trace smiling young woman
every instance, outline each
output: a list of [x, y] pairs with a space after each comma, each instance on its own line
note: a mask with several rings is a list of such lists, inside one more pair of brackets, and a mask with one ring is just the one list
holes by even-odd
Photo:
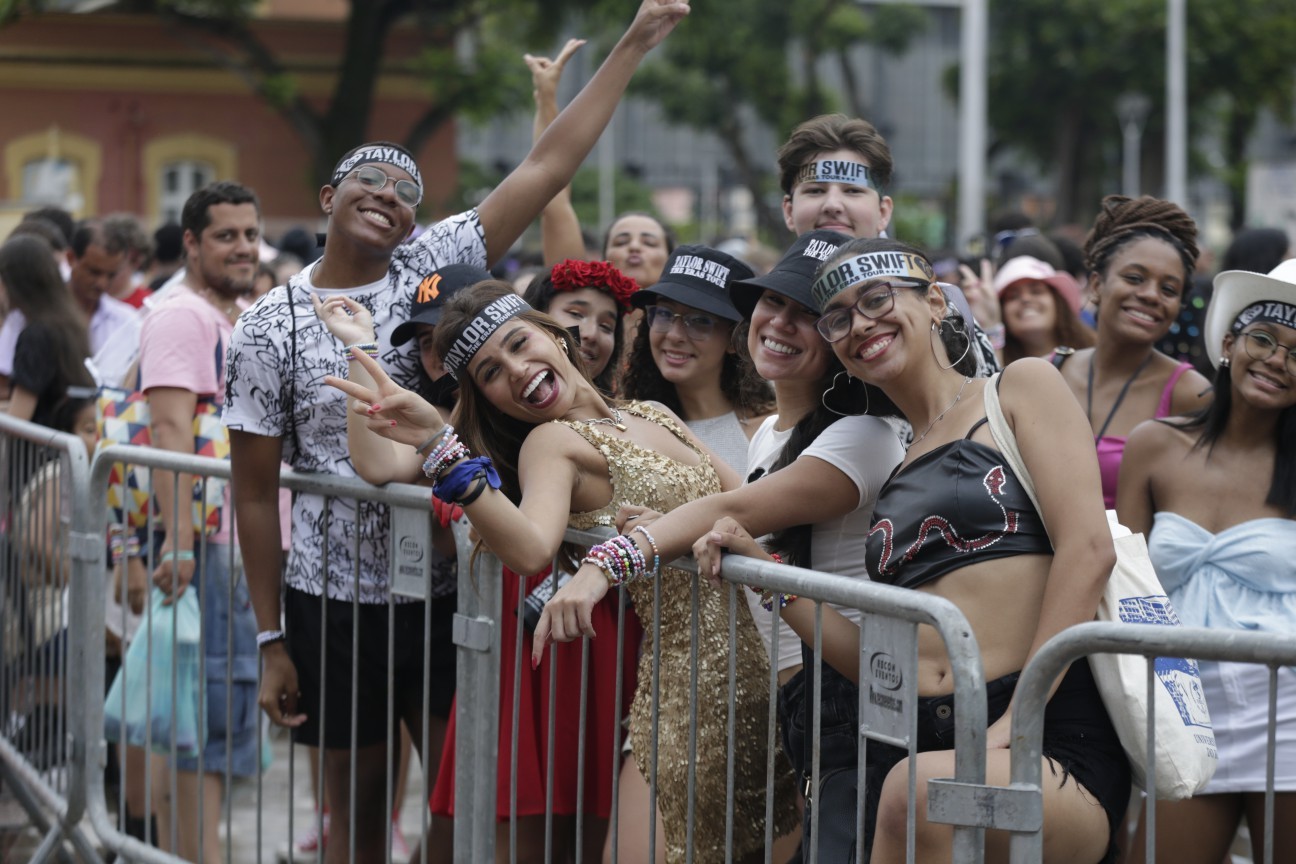
[[[1296, 554], [1296, 347], [1296, 261], [1286, 261], [1266, 275], [1234, 270], [1217, 274], [1204, 334], [1216, 372], [1214, 403], [1193, 417], [1141, 424], [1129, 438], [1128, 457], [1122, 464], [1118, 508], [1122, 524], [1148, 535], [1149, 554], [1183, 624], [1289, 634], [1296, 623], [1296, 585], [1290, 577]], [[1265, 860], [1264, 790], [1268, 720], [1269, 669], [1255, 664], [1200, 662], [1202, 683], [1219, 745], [1219, 765], [1209, 785], [1191, 800], [1157, 803], [1157, 861], [1213, 864], [1225, 858], [1242, 816], [1248, 821], [1254, 860]], [[1288, 861], [1296, 854], [1296, 692], [1288, 669], [1278, 673], [1273, 861]], [[1130, 861], [1142, 861], [1144, 844], [1139, 840], [1130, 844]]]
[[[988, 683], [987, 778], [992, 784], [1008, 781], [1012, 701], [1018, 674], [1040, 646], [1065, 627], [1092, 618], [1115, 556], [1100, 501], [1097, 463], [1081, 412], [1054, 368], [1036, 358], [1021, 359], [992, 380], [975, 379], [968, 326], [935, 282], [930, 260], [918, 250], [887, 238], [848, 242], [824, 262], [813, 291], [823, 313], [817, 325], [848, 373], [870, 385], [870, 400], [884, 395], [917, 433], [903, 461], [879, 491], [864, 555], [873, 580], [942, 597], [959, 606], [975, 633]], [[1044, 761], [1047, 775], [1060, 779], [1044, 788], [1044, 841], [1048, 860], [1108, 861], [1129, 794], [1129, 766], [1101, 702], [1087, 662], [1081, 660], [1057, 684], [1045, 712]], [[918, 645], [917, 861], [950, 861], [952, 830], [926, 821], [926, 779], [951, 775], [954, 755], [946, 748], [954, 718], [948, 658], [935, 634], [922, 633]], [[873, 864], [905, 861], [909, 767], [904, 749], [870, 743], [865, 794], [866, 838]], [[1040, 495], [1038, 510], [1006, 463], [986, 424], [985, 388], [994, 386]], [[986, 835], [987, 860], [1007, 860], [1007, 836], [990, 830]], [[961, 543], [957, 538], [983, 538], [983, 542]]]
[[1171, 202], [1149, 197], [1107, 196], [1084, 245], [1091, 290], [1098, 303], [1096, 342], [1094, 348], [1071, 352], [1058, 351], [1053, 359], [1074, 395], [1085, 408], [1097, 448], [1106, 507], [1115, 507], [1118, 474], [1127, 435], [1141, 421], [1199, 410], [1210, 401], [1210, 384], [1187, 363], [1178, 362], [1153, 348], [1175, 321], [1198, 255], [1196, 225], [1186, 212]]
[[[612, 403], [589, 381], [570, 333], [549, 317], [530, 308], [506, 283], [486, 282], [460, 293], [447, 302], [436, 332], [436, 351], [461, 386], [454, 430], [425, 401], [393, 384], [377, 364], [358, 353], [354, 380], [327, 379], [355, 401], [348, 438], [351, 455], [361, 476], [392, 459], [411, 460], [411, 447], [418, 448], [437, 497], [461, 504], [476, 530], [509, 570], [523, 576], [544, 570], [559, 552], [566, 528], [612, 525], [618, 506], [629, 503], [665, 512], [694, 498], [736, 487], [739, 480], [666, 410], [645, 403]], [[759, 848], [765, 811], [765, 686], [769, 669], [751, 620], [740, 622], [737, 645], [729, 644], [728, 611], [721, 591], [705, 585], [692, 592], [690, 574], [662, 567], [661, 636], [662, 671], [657, 709], [649, 693], [654, 636], [646, 636], [631, 713], [630, 738], [639, 770], [647, 777], [653, 730], [652, 713], [659, 708], [663, 751], [658, 774], [661, 827], [668, 861], [683, 860], [689, 803], [688, 776], [695, 770], [697, 824], [723, 824], [726, 800], [725, 754], [729, 748], [727, 702], [710, 696], [727, 690], [728, 651], [738, 651], [737, 715], [744, 757], [735, 776], [739, 831], [735, 856], [746, 857]], [[794, 822], [791, 774], [782, 758], [775, 814], [781, 834]], [[652, 582], [643, 579], [628, 586], [639, 616], [651, 621], [656, 603]], [[696, 861], [724, 860], [724, 832], [694, 842]], [[615, 596], [585, 624], [605, 637], [615, 633]], [[591, 744], [587, 759], [609, 756], [619, 724], [590, 732], [607, 737], [609, 745]], [[692, 767], [686, 754], [691, 715], [697, 717], [697, 761]], [[708, 697], [690, 705], [689, 670], [701, 669], [698, 691]], [[597, 797], [605, 802], [610, 771], [598, 771]], [[699, 638], [691, 639], [693, 593], [697, 593]], [[623, 811], [623, 820], [643, 816]], [[436, 801], [444, 800], [440, 779]]]

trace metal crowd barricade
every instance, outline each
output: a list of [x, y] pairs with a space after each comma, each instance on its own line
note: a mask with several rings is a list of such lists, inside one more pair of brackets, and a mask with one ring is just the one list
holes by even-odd
[[[430, 545], [432, 518], [427, 489], [403, 484], [376, 487], [358, 480], [324, 475], [300, 474], [285, 470], [280, 477], [280, 487], [296, 492], [324, 496], [325, 535], [334, 509], [349, 502], [373, 502], [389, 505], [392, 511], [392, 555], [400, 557], [392, 583], [392, 594], [419, 599], [430, 589], [427, 554]], [[183, 859], [123, 833], [118, 824], [125, 814], [125, 777], [115, 814], [110, 807], [104, 788], [104, 767], [109, 746], [104, 737], [104, 680], [103, 644], [86, 648], [81, 680], [86, 694], [83, 722], [77, 727], [84, 730], [86, 808], [93, 827], [106, 848], [130, 860], [158, 864], [175, 864]], [[191, 474], [203, 481], [229, 479], [231, 469], [226, 461], [143, 447], [113, 445], [98, 452], [84, 487], [90, 525], [106, 526], [109, 518], [107, 494], [113, 463]], [[237, 860], [275, 860], [274, 852], [265, 848], [262, 835], [267, 818], [276, 819], [286, 815], [289, 859], [293, 858], [293, 841], [303, 830], [300, 824], [294, 825], [293, 802], [298, 781], [294, 747], [288, 758], [288, 796], [267, 800], [260, 773], [256, 778], [256, 833], [254, 857]], [[225, 782], [221, 805], [226, 838], [220, 860], [233, 861], [234, 828], [229, 763], [223, 769]], [[77, 600], [84, 609], [102, 610], [107, 599], [104, 579], [88, 580]], [[374, 706], [359, 706], [354, 696], [359, 670], [354, 655], [351, 669], [352, 695], [351, 800], [355, 800], [356, 755], [354, 724], [358, 710], [374, 710]], [[387, 787], [386, 814], [394, 812], [389, 773], [384, 779]], [[231, 561], [230, 601], [237, 582], [238, 561]], [[388, 735], [387, 769], [390, 773], [396, 740]], [[265, 724], [257, 723], [257, 750], [263, 753]], [[386, 709], [389, 724], [396, 728], [390, 687]], [[147, 774], [144, 781], [146, 800], [157, 794]], [[325, 792], [322, 750], [319, 761], [321, 799]], [[423, 835], [427, 835], [429, 820], [425, 806], [420, 821]], [[422, 685], [424, 713], [426, 717], [428, 679], [426, 672]], [[386, 606], [389, 625], [393, 619], [394, 600], [390, 598]], [[174, 799], [176, 771], [172, 766], [168, 779]], [[328, 604], [321, 604], [321, 629], [326, 623]], [[425, 771], [422, 800], [428, 801], [428, 778]], [[161, 750], [175, 749], [173, 729], [171, 742], [162, 742]], [[358, 588], [348, 602], [359, 609]], [[358, 637], [358, 617], [352, 629], [353, 646]], [[431, 641], [424, 640], [425, 670]], [[213, 769], [203, 766], [201, 754], [198, 758], [198, 773]], [[323, 828], [322, 815], [317, 811], [316, 830]], [[421, 750], [428, 753], [426, 725]], [[354, 832], [349, 857], [355, 859]], [[195, 546], [196, 552], [207, 542], [200, 538]], [[425, 604], [425, 628], [431, 606]], [[147, 566], [151, 573], [155, 561], [151, 556]], [[302, 710], [322, 710], [322, 704]], [[390, 862], [391, 846], [387, 844], [387, 857]], [[359, 583], [353, 572], [351, 585]], [[140, 630], [149, 626], [147, 617]], [[279, 812], [286, 803], [287, 814]], [[393, 647], [389, 639], [388, 658]]]
[[[1012, 725], [1014, 732], [1011, 748], [1011, 787], [1006, 791], [1042, 802], [1042, 757], [1044, 710], [1050, 688], [1072, 662], [1088, 655], [1106, 653], [1143, 655], [1147, 660], [1147, 753], [1155, 753], [1156, 678], [1154, 660], [1159, 657], [1191, 657], [1199, 661], [1228, 661], [1269, 666], [1269, 711], [1264, 812], [1264, 864], [1273, 864], [1274, 775], [1276, 746], [1277, 670], [1283, 666], [1296, 666], [1296, 635], [1192, 627], [1093, 622], [1069, 628], [1043, 645], [1023, 671], [1017, 685]], [[1012, 834], [1010, 849], [1011, 864], [1034, 864], [1043, 860], [1042, 822]], [[1146, 861], [1156, 861], [1155, 795], [1146, 796]], [[1147, 767], [1147, 788], [1155, 788], [1155, 760], [1149, 760]]]
[[[739, 594], [748, 585], [790, 593], [816, 605], [816, 661], [806, 674], [813, 675], [817, 694], [821, 680], [822, 602], [861, 609], [859, 751], [856, 832], [863, 835], [866, 745], [870, 739], [916, 751], [916, 698], [917, 628], [921, 623], [935, 628], [945, 643], [952, 669], [958, 711], [955, 720], [955, 778], [942, 790], [930, 784], [941, 811], [932, 813], [933, 820], [954, 823], [956, 861], [981, 862], [984, 855], [984, 827], [991, 827], [981, 815], [985, 773], [986, 692], [977, 643], [962, 613], [949, 601], [921, 593], [777, 564], [730, 556], [724, 566], [729, 616], [729, 645], [735, 644], [738, 617], [749, 614]], [[519, 860], [517, 809], [519, 691], [515, 685], [513, 705], [499, 705], [499, 712], [512, 711], [513, 731], [510, 750], [496, 744], [494, 724], [469, 738], [461, 733], [457, 743], [458, 789], [476, 788], [472, 846], [464, 844], [457, 810], [455, 861]], [[590, 653], [597, 640], [581, 639], [579, 752], [582, 763], [577, 769], [575, 861], [582, 861], [583, 762], [588, 755], [585, 707], [591, 695], [587, 678]], [[554, 712], [559, 687], [556, 661], [551, 668], [547, 751], [551, 768], [546, 777], [544, 861], [552, 860], [555, 823], [553, 794]], [[771, 668], [769, 679], [765, 860], [773, 861], [772, 788], [774, 768], [777, 669]], [[484, 787], [493, 787], [497, 774], [512, 777], [513, 798], [507, 817], [508, 857], [495, 858], [496, 799]], [[505, 597], [500, 622], [516, 609], [517, 653], [498, 662], [517, 676], [524, 674], [523, 621], [528, 601], [526, 580], [518, 580], [516, 598]], [[460, 717], [463, 722], [467, 687], [474, 687], [476, 722], [482, 722], [498, 703], [499, 689], [478, 678], [471, 684], [460, 678]], [[719, 694], [698, 695], [696, 652], [691, 658], [691, 712], [688, 741], [690, 765], [696, 761], [697, 700], [719, 698]], [[734, 827], [734, 751], [727, 753], [726, 858], [731, 856]], [[618, 835], [626, 830], [617, 820], [619, 759], [612, 759], [611, 860], [616, 862]], [[693, 839], [697, 830], [719, 831], [719, 825], [697, 826], [693, 814], [695, 776], [688, 777], [688, 861], [693, 861]], [[654, 707], [649, 784], [649, 809], [656, 811], [657, 713]], [[692, 572], [693, 607], [692, 644], [697, 647], [697, 596], [701, 583], [692, 560], [682, 559], [672, 565]], [[819, 788], [820, 716], [816, 705], [811, 725], [814, 788]], [[914, 855], [915, 765], [910, 759], [908, 860]], [[565, 540], [583, 548], [608, 537], [608, 532], [568, 530]], [[729, 652], [729, 740], [733, 741], [735, 656]], [[614, 649], [605, 643], [597, 649], [616, 653], [618, 671], [626, 652], [636, 653], [638, 646], [624, 644], [621, 631]], [[819, 861], [817, 832], [802, 840], [807, 862]], [[654, 657], [652, 681], [638, 681], [638, 687], [652, 687], [655, 707], [661, 655]], [[656, 854], [656, 833], [650, 827], [645, 845], [650, 859]], [[641, 622], [645, 630], [661, 628], [659, 601], [653, 622]], [[624, 683], [618, 675], [613, 703], [620, 707]], [[496, 759], [511, 761], [508, 776], [499, 769]], [[556, 561], [547, 593], [552, 592], [559, 567]], [[619, 629], [624, 622], [625, 602], [619, 603]], [[777, 627], [771, 653], [777, 657]], [[479, 648], [487, 641], [483, 635], [474, 641]]]
[[103, 654], [103, 633], [90, 628], [89, 612], [75, 600], [86, 585], [103, 580], [103, 536], [90, 530], [91, 509], [82, 491], [87, 488], [89, 464], [82, 439], [0, 414], [0, 604], [0, 782], [11, 791], [43, 838], [31, 859], [39, 863], [54, 856], [70, 861], [63, 841], [69, 841], [82, 861], [96, 862], [100, 859], [80, 826], [85, 809], [84, 710], [76, 682], [87, 655]]

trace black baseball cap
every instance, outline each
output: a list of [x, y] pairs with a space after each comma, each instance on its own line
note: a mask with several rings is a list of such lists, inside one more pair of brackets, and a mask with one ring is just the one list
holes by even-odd
[[439, 322], [445, 302], [460, 290], [493, 278], [488, 271], [475, 265], [453, 264], [438, 268], [422, 280], [415, 291], [410, 318], [396, 327], [391, 333], [391, 344], [395, 347], [402, 345], [414, 337], [417, 324], [435, 325]]
[[769, 273], [735, 282], [730, 289], [730, 298], [744, 319], [750, 319], [761, 295], [767, 289], [813, 310], [818, 308], [810, 291], [817, 270], [840, 246], [853, 238], [839, 232], [827, 230], [814, 230], [801, 235]]
[[674, 248], [664, 267], [659, 282], [632, 295], [631, 303], [639, 307], [651, 306], [660, 297], [687, 305], [735, 322], [742, 318], [730, 298], [729, 289], [734, 281], [751, 278], [754, 274], [750, 267], [739, 259], [713, 248], [700, 245], [685, 245]]

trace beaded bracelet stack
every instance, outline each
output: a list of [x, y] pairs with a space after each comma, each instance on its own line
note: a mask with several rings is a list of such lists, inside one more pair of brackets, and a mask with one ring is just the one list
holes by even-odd
[[[787, 593], [775, 592], [754, 586], [748, 586], [749, 590], [761, 596], [760, 605], [765, 611], [773, 612], [775, 608], [782, 609], [794, 601], [798, 599], [798, 595]], [[771, 553], [771, 558], [777, 563], [783, 564], [783, 558], [777, 553]]]
[[604, 572], [610, 585], [615, 587], [637, 578], [641, 578], [649, 572], [646, 557], [635, 542], [629, 536], [619, 535], [590, 548], [589, 553], [582, 559], [581, 564], [592, 564]]
[[351, 350], [357, 348], [372, 358], [377, 359], [379, 352], [379, 344], [375, 341], [361, 342], [348, 345], [344, 347], [344, 352], [350, 360], [355, 358]]
[[430, 440], [437, 442], [433, 448], [428, 454], [422, 466], [423, 473], [430, 479], [436, 482], [441, 472], [447, 467], [460, 460], [468, 457], [470, 453], [466, 445], [462, 444], [454, 430], [450, 425], [446, 424], [441, 433], [440, 441], [434, 438]]

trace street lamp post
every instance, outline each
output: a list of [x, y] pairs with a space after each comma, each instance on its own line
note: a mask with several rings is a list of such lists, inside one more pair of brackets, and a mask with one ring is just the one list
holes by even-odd
[[1167, 42], [1166, 46], [1167, 80], [1166, 186], [1165, 198], [1187, 208], [1187, 131], [1186, 78], [1186, 15], [1185, 0], [1167, 0]]
[[1144, 124], [1151, 107], [1151, 100], [1146, 94], [1139, 92], [1130, 92], [1121, 95], [1116, 102], [1116, 112], [1121, 126], [1123, 142], [1122, 167], [1122, 194], [1131, 197], [1136, 197], [1141, 193], [1140, 166], [1141, 140]]

